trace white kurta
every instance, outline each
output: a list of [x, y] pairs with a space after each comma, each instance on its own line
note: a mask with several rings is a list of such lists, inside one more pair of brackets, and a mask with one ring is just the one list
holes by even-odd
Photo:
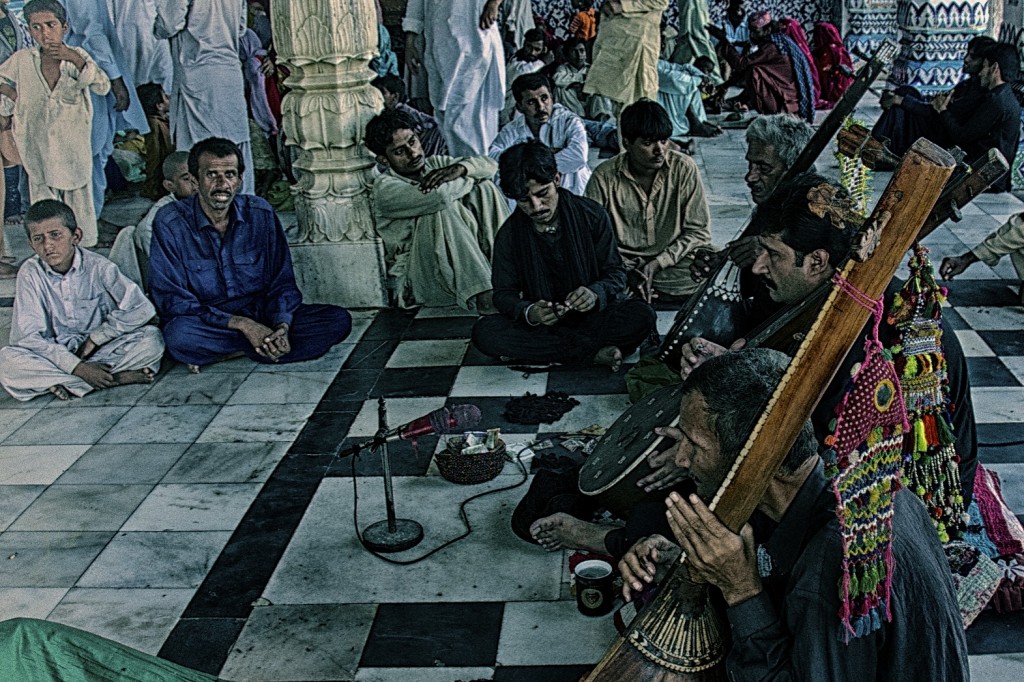
[[73, 48], [85, 59], [86, 65], [80, 73], [71, 62], [61, 61], [59, 79], [52, 92], [42, 74], [39, 48], [25, 48], [17, 52], [0, 66], [0, 76], [14, 84], [19, 96], [13, 104], [5, 98], [3, 114], [14, 114], [14, 138], [25, 170], [29, 178], [31, 200], [35, 202], [47, 198], [62, 200], [71, 207], [83, 232], [82, 246], [95, 246], [98, 234], [92, 188], [94, 162], [91, 141], [94, 98], [90, 97], [90, 91], [101, 96], [109, 92], [110, 82], [106, 75], [82, 48]]
[[155, 202], [137, 226], [127, 226], [120, 230], [110, 250], [109, 259], [119, 268], [121, 272], [144, 290], [148, 291], [148, 269], [153, 220], [160, 209], [177, 200], [173, 194], [167, 194]]
[[158, 38], [169, 38], [173, 69], [170, 118], [176, 149], [186, 152], [197, 142], [210, 137], [223, 137], [241, 146], [245, 163], [242, 193], [254, 192], [254, 181], [242, 70], [239, 54], [239, 39], [246, 29], [245, 0], [154, 0], [156, 15], [155, 32]]
[[153, 34], [156, 15], [154, 0], [106, 0], [110, 5], [111, 11], [121, 50], [125, 70], [131, 74], [137, 86], [151, 82], [160, 84], [168, 95], [172, 90], [172, 75], [173, 71], [168, 41], [159, 39]]
[[422, 35], [424, 42], [424, 64], [428, 74], [430, 100], [452, 155], [469, 156], [485, 154], [498, 131], [498, 117], [505, 99], [505, 55], [497, 24], [484, 31], [479, 28], [479, 19], [486, 0], [409, 0], [403, 25], [405, 31]]
[[502, 128], [489, 150], [488, 155], [497, 160], [504, 151], [516, 144], [537, 138], [554, 151], [558, 170], [561, 175], [561, 187], [582, 196], [591, 175], [591, 170], [587, 162], [589, 147], [586, 130], [581, 119], [568, 109], [560, 104], [555, 104], [549, 121], [541, 125], [536, 138], [530, 130], [522, 113], [517, 113], [511, 122]]
[[384, 243], [389, 275], [394, 278], [394, 286], [400, 307], [416, 305], [448, 306], [456, 304], [470, 310], [472, 297], [492, 289], [490, 262], [494, 236], [509, 214], [504, 198], [492, 180], [498, 165], [488, 157], [457, 158], [439, 155], [426, 158], [424, 173], [454, 164], [461, 164], [467, 168], [467, 175], [442, 185], [428, 193], [420, 192], [414, 181], [389, 171], [374, 179], [373, 190], [375, 225]]
[[35, 255], [29, 259], [18, 270], [9, 346], [0, 350], [0, 383], [17, 400], [26, 400], [46, 392], [51, 386], [62, 385], [74, 395], [80, 396], [92, 391], [92, 386], [72, 373], [81, 360], [74, 354], [88, 337], [101, 348], [88, 360], [110, 365], [113, 372], [148, 368], [156, 372], [165, 348], [158, 328], [146, 325], [155, 315], [155, 309], [139, 288], [121, 273], [113, 263], [100, 255], [78, 248], [71, 269], [63, 275], [55, 272]]

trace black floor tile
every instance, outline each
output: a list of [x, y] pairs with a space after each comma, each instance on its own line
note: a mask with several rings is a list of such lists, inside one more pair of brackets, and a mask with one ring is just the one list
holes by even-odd
[[1024, 633], [1024, 612], [1018, 612], [1007, 614], [999, 614], [989, 611], [981, 614], [967, 631], [968, 650], [971, 655], [1010, 653], [1020, 653], [1022, 649], [1021, 642], [1021, 633]]
[[554, 369], [549, 372], [547, 387], [548, 391], [561, 391], [571, 395], [593, 395], [626, 393], [625, 374], [632, 365], [624, 365], [618, 372], [613, 373], [606, 367], [597, 367]]
[[1024, 335], [1019, 331], [977, 331], [979, 335], [997, 356], [1019, 356], [1024, 355]]
[[[411, 441], [398, 440], [388, 443], [388, 452], [392, 475], [397, 476], [421, 476], [426, 473], [440, 436], [424, 436], [417, 439], [415, 443]], [[356, 475], [361, 476], [382, 476], [383, 466], [380, 454], [364, 448], [356, 460]], [[330, 465], [327, 476], [351, 477], [352, 456], [339, 457]], [[369, 440], [369, 438], [346, 438], [340, 442], [340, 449], [343, 453], [352, 446]]]
[[457, 603], [435, 604], [410, 603], [406, 604], [381, 604], [378, 609], [362, 655], [360, 667], [408, 667], [437, 666], [458, 667], [493, 666], [495, 662], [504, 607], [504, 603]]
[[[316, 410], [343, 411], [350, 411], [339, 406], [347, 404], [360, 404], [369, 398], [370, 393], [380, 374], [381, 369], [341, 369], [325, 393]], [[356, 412], [360, 408], [356, 407]]]
[[253, 602], [261, 595], [327, 470], [329, 463], [335, 458], [325, 455], [302, 455], [283, 458], [246, 513], [186, 609], [183, 618], [246, 618], [251, 611]]
[[201, 618], [201, 619], [180, 619], [159, 651], [158, 656], [164, 659], [210, 675], [217, 675], [223, 666], [230, 651], [245, 623], [245, 618]]
[[451, 390], [460, 366], [434, 366], [432, 367], [398, 368], [387, 368], [383, 369], [370, 395], [371, 398], [382, 397], [388, 398], [430, 396], [447, 396]]
[[356, 346], [345, 362], [343, 369], [379, 369], [383, 368], [399, 343], [399, 339], [363, 339]]
[[0, 297], [0, 307], [6, 308], [13, 306], [14, 299], [10, 297]]
[[413, 320], [415, 311], [403, 311], [393, 308], [389, 308], [380, 311], [362, 336], [361, 340], [399, 339]]
[[1018, 305], [1017, 299], [1007, 280], [978, 280], [959, 279], [942, 283], [948, 287], [948, 300], [952, 306], [1001, 306]]
[[1021, 384], [998, 357], [967, 357], [968, 373], [972, 387], [1019, 387]]
[[577, 682], [595, 666], [546, 666], [542, 667], [526, 666], [517, 666], [499, 667], [495, 669], [494, 682]]
[[405, 332], [403, 338], [407, 340], [424, 339], [455, 339], [470, 338], [473, 325], [477, 318], [473, 317], [456, 317], [452, 318], [431, 318], [414, 320]]
[[[1024, 463], [1024, 423], [1008, 423], [1004, 424], [977, 424], [977, 437], [979, 445], [978, 457], [982, 464]], [[1002, 443], [1016, 443], [1013, 445], [999, 446]]]
[[[358, 409], [349, 411], [322, 411], [319, 407], [311, 416], [301, 432], [288, 451], [289, 454], [332, 454], [350, 428], [358, 413]], [[363, 402], [353, 403], [361, 407]]]
[[955, 330], [969, 330], [972, 328], [954, 308], [942, 308], [942, 317], [950, 329]]

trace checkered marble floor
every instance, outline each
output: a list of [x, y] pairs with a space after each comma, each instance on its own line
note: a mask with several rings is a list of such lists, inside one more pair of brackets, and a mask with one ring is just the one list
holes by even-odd
[[[468, 505], [473, 535], [421, 562], [406, 566], [387, 564], [362, 551], [353, 531], [354, 481], [358, 484], [358, 523], [362, 528], [385, 517], [380, 460], [366, 453], [353, 461], [332, 453], [374, 434], [377, 397], [386, 396], [392, 425], [445, 405], [471, 403], [481, 407], [485, 427], [500, 426], [510, 446], [596, 424], [609, 426], [627, 405], [622, 377], [600, 369], [524, 375], [484, 359], [467, 341], [473, 319], [451, 310], [356, 312], [354, 334], [320, 361], [274, 368], [239, 359], [207, 368], [197, 377], [169, 362], [154, 384], [99, 392], [66, 405], [43, 397], [25, 404], [0, 396], [0, 618], [31, 616], [67, 623], [230, 680], [368, 680], [444, 682], [479, 679], [538, 681], [573, 680], [597, 661], [615, 635], [610, 617], [584, 618], [569, 595], [566, 555], [543, 552], [511, 535], [507, 519], [525, 487], [499, 492]], [[982, 443], [1024, 440], [1024, 309], [1015, 305], [1017, 283], [1008, 262], [993, 269], [979, 264], [951, 284], [947, 311], [968, 356]], [[441, 479], [433, 462], [437, 436], [391, 446], [398, 514], [423, 524], [425, 541], [395, 558], [414, 558], [460, 533], [459, 503], [476, 492], [512, 485], [522, 477], [512, 464], [494, 481], [478, 486], [457, 486]], [[721, 245], [741, 229], [751, 208], [745, 188], [742, 131], [729, 131], [720, 139], [699, 141], [698, 155], [711, 201], [715, 241]], [[983, 615], [968, 633], [975, 679], [1020, 679], [1024, 666], [1024, 615]], [[977, 242], [1024, 203], [1012, 196], [985, 195], [966, 209], [961, 224], [943, 226], [927, 240], [936, 262]], [[535, 430], [508, 423], [500, 417], [508, 397], [547, 390], [566, 390], [582, 403], [557, 423]], [[1007, 500], [1017, 514], [1024, 514], [1024, 448], [982, 446], [981, 460], [1001, 475]], [[0, 280], [0, 341], [8, 339], [13, 283]], [[20, 228], [6, 229], [17, 255], [28, 255]], [[674, 313], [662, 310], [658, 326], [666, 331]]]

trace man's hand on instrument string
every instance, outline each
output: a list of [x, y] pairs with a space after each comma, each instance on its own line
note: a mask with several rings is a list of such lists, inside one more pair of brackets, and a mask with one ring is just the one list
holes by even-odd
[[941, 264], [939, 272], [943, 280], [951, 280], [956, 276], [964, 272], [973, 263], [978, 262], [979, 258], [973, 254], [974, 253], [969, 251], [961, 255], [944, 258]]
[[421, 180], [419, 184], [420, 191], [424, 193], [428, 193], [436, 189], [445, 183], [450, 182], [467, 175], [468, 171], [466, 167], [460, 164], [453, 164], [428, 172]]
[[741, 338], [733, 342], [728, 348], [699, 337], [694, 337], [681, 347], [681, 359], [680, 376], [684, 381], [693, 370], [709, 358], [721, 355], [727, 352], [739, 350], [746, 345], [746, 340]]
[[661, 535], [652, 535], [640, 540], [632, 546], [618, 563], [618, 567], [623, 579], [622, 593], [624, 600], [628, 602], [632, 600], [634, 593], [639, 593], [648, 585], [662, 578], [670, 565], [677, 560], [681, 552], [680, 547]]
[[691, 578], [714, 585], [720, 589], [728, 605], [733, 606], [759, 594], [763, 588], [757, 571], [756, 550], [751, 526], [747, 523], [738, 535], [723, 524], [698, 496], [692, 494], [686, 499], [674, 491], [666, 499], [668, 521], [676, 540], [687, 556], [686, 560]]
[[755, 261], [762, 250], [760, 243], [757, 237], [742, 237], [727, 244], [725, 253], [736, 265], [742, 269], [752, 267]]
[[688, 470], [676, 464], [675, 458], [683, 432], [674, 427], [659, 427], [654, 429], [656, 434], [674, 440], [674, 444], [664, 451], [652, 453], [647, 456], [647, 462], [653, 470], [651, 474], [641, 479], [636, 484], [646, 492], [650, 492], [667, 489], [688, 478], [689, 474]]
[[581, 286], [569, 294], [564, 304], [566, 308], [582, 312], [587, 312], [591, 310], [596, 306], [598, 297], [596, 293], [585, 286]]

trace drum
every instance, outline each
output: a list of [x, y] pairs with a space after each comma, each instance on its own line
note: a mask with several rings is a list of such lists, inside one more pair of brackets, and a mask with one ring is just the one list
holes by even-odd
[[662, 451], [674, 445], [674, 441], [654, 433], [656, 427], [675, 426], [678, 422], [683, 385], [680, 383], [660, 388], [628, 408], [601, 438], [581, 468], [579, 476], [579, 489], [583, 494], [600, 497], [600, 503], [621, 517], [628, 517], [635, 504], [647, 494], [635, 484], [653, 471], [646, 460], [649, 454]]

